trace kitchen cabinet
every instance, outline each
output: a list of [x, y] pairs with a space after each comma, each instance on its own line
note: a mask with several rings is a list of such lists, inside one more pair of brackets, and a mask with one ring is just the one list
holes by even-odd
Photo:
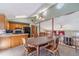
[[29, 27], [29, 24], [20, 23], [16, 22], [9, 22], [9, 29], [11, 30], [15, 30], [17, 28]]
[[26, 39], [27, 41], [28, 35], [29, 34], [5, 34], [7, 35], [2, 34], [1, 36], [0, 34], [0, 50], [8, 49], [9, 48], [13, 48], [19, 46], [23, 44], [22, 42], [22, 38]]
[[5, 29], [5, 16], [4, 15], [0, 15], [0, 29]]
[[10, 37], [0, 37], [0, 50], [2, 50], [10, 47]]
[[32, 34], [35, 38], [36, 37], [38, 36], [37, 31], [37, 27], [35, 25], [31, 25], [31, 30], [32, 28], [31, 32], [32, 30]]

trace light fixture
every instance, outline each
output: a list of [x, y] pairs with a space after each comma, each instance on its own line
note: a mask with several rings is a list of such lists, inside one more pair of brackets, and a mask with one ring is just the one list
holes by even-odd
[[64, 3], [60, 3], [56, 5], [56, 9], [61, 9], [64, 5]]
[[23, 15], [19, 15], [21, 16], [15, 16], [15, 18], [27, 18], [27, 16]]
[[40, 17], [38, 15], [34, 15], [36, 16], [36, 20], [37, 19]]
[[47, 10], [43, 12], [43, 16], [46, 16], [47, 14]]
[[42, 15], [41, 17], [40, 15], [39, 20], [45, 20], [45, 19]]

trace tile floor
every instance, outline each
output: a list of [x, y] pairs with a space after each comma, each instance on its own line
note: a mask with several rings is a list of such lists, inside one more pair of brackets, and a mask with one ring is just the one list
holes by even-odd
[[[0, 52], [0, 56], [24, 56], [24, 50], [23, 46], [20, 46], [13, 48], [3, 51]], [[58, 46], [61, 48], [59, 48], [60, 56], [79, 56], [79, 50], [75, 51], [75, 49], [64, 46], [60, 46], [62, 45]], [[42, 48], [40, 54], [40, 56], [46, 56], [46, 52], [45, 49]], [[53, 54], [49, 53], [48, 52], [48, 56], [55, 56]], [[37, 52], [32, 53], [35, 54]]]

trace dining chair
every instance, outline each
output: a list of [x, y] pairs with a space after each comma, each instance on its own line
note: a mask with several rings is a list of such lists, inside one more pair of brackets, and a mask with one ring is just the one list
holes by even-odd
[[27, 55], [31, 55], [32, 53], [32, 52], [36, 51], [36, 48], [31, 46], [28, 46], [28, 42], [27, 44], [26, 39], [23, 38], [22, 40], [24, 49], [25, 50], [24, 53], [25, 56], [27, 52]]
[[46, 53], [47, 55], [49, 51], [50, 52], [54, 54], [55, 55], [59, 55], [59, 51], [58, 47], [59, 43], [59, 36], [58, 39], [57, 37], [55, 41], [54, 39], [54, 44], [52, 45], [53, 44], [49, 44], [49, 45], [45, 47], [46, 51]]

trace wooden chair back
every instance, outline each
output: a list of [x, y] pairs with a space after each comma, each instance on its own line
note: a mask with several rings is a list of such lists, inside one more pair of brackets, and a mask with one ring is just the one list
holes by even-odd
[[57, 49], [59, 44], [59, 38], [60, 37], [56, 38], [54, 45], [54, 49]]
[[24, 47], [26, 44], [26, 39], [24, 38], [22, 38], [22, 43]]

